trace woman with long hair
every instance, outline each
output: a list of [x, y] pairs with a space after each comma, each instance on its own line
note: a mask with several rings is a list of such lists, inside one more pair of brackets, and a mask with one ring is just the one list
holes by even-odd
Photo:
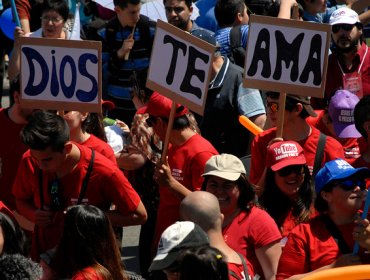
[[116, 242], [114, 233], [110, 222], [106, 215], [97, 207], [90, 205], [77, 205], [69, 208], [65, 215], [64, 229], [61, 240], [51, 261], [50, 266], [59, 278], [71, 278], [74, 280], [92, 279], [107, 280], [127, 280], [121, 260], [121, 255]]
[[203, 189], [213, 194], [217, 197], [220, 204], [221, 211], [224, 216], [223, 227], [223, 235], [226, 242], [231, 248], [240, 253], [252, 264], [255, 272], [263, 279], [274, 279], [281, 251], [281, 247], [279, 243], [281, 239], [281, 235], [273, 219], [269, 216], [267, 212], [256, 206], [256, 196], [254, 186], [249, 183], [244, 166], [240, 159], [230, 154], [213, 155], [206, 163], [204, 177]]
[[26, 237], [23, 231], [17, 222], [14, 218], [0, 211], [0, 255], [5, 254], [20, 254], [26, 256], [28, 253], [28, 249]]
[[291, 141], [281, 141], [273, 143], [269, 146], [267, 154], [267, 170], [262, 193], [259, 198], [259, 202], [275, 221], [281, 232], [283, 237], [286, 237], [291, 230], [299, 223], [309, 221], [313, 213], [314, 191], [310, 174], [302, 148], [297, 142]]

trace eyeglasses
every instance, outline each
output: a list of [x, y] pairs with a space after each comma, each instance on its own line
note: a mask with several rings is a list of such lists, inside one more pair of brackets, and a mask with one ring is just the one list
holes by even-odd
[[149, 127], [153, 127], [154, 123], [155, 124], [157, 117], [151, 116], [149, 116], [146, 120], [146, 122]]
[[59, 22], [63, 21], [63, 18], [58, 17], [54, 17], [44, 16], [40, 18], [44, 23], [49, 23], [50, 21], [54, 24], [61, 23]]
[[339, 32], [340, 29], [343, 29], [345, 31], [351, 31], [355, 25], [353, 24], [336, 24], [338, 25], [333, 25], [332, 28], [332, 32], [335, 33]]
[[278, 112], [279, 108], [279, 103], [275, 102], [267, 102], [267, 109], [268, 107], [271, 111], [271, 112], [275, 113]]
[[339, 181], [334, 184], [334, 186], [338, 186], [339, 187], [345, 191], [352, 191], [356, 186], [360, 187], [361, 191], [365, 190], [366, 186], [366, 184], [365, 180], [347, 180], [345, 181]]
[[303, 175], [304, 173], [304, 165], [292, 165], [285, 167], [275, 172], [281, 177], [286, 177], [294, 172], [297, 175]]
[[184, 8], [182, 7], [165, 7], [166, 12], [168, 13], [172, 13], [173, 11], [177, 14], [180, 14], [183, 10], [184, 12]]

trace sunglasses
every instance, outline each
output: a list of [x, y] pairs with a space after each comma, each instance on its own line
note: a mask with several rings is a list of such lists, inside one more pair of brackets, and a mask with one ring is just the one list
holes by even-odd
[[304, 172], [304, 165], [292, 165], [285, 167], [275, 172], [281, 177], [286, 177], [291, 174], [294, 173], [297, 175], [302, 175]]
[[366, 184], [365, 180], [347, 180], [345, 181], [340, 181], [335, 183], [334, 186], [338, 186], [339, 187], [345, 191], [352, 191], [356, 186], [360, 187], [361, 191], [365, 190], [366, 188]]
[[279, 103], [277, 102], [268, 102], [267, 100], [267, 108], [269, 108], [271, 112], [275, 113], [278, 112], [279, 107]]
[[339, 32], [340, 28], [341, 29], [345, 31], [351, 31], [355, 25], [351, 24], [336, 24], [338, 25], [333, 25], [332, 28], [332, 32], [335, 33]]

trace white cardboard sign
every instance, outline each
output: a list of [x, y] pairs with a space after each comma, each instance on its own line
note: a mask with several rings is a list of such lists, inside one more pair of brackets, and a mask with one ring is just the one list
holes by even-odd
[[158, 20], [155, 38], [154, 40], [147, 82], [146, 86], [151, 89], [160, 93], [171, 99], [175, 102], [187, 106], [193, 111], [203, 116], [203, 114], [209, 83], [214, 52], [215, 47], [200, 39], [169, 24], [162, 21]]
[[246, 55], [244, 82], [245, 87], [283, 92], [306, 96], [319, 97], [323, 97], [325, 85], [328, 54], [331, 30], [330, 25], [260, 16], [251, 16]]
[[79, 41], [52, 39], [34, 38], [25, 38], [20, 38], [21, 58], [21, 104], [26, 107], [41, 109], [72, 110], [95, 112], [101, 112], [101, 43], [93, 41]]

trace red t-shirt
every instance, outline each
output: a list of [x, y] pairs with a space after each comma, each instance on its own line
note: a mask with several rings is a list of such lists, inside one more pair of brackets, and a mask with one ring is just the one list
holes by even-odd
[[[359, 66], [363, 60], [363, 64], [360, 70], [362, 82], [363, 91], [363, 95], [365, 96], [370, 94], [370, 54], [369, 49], [365, 43], [362, 43], [361, 47], [357, 53], [353, 61], [351, 69], [348, 69], [345, 65], [341, 64], [342, 69], [346, 73], [358, 72]], [[328, 61], [327, 77], [326, 81], [325, 92], [325, 98], [329, 100], [332, 95], [334, 95], [335, 91], [343, 88], [343, 81], [342, 77], [343, 75], [341, 70], [338, 64], [338, 60], [337, 55], [334, 53], [329, 56]], [[366, 49], [368, 49], [367, 53], [365, 58]]]
[[[229, 276], [230, 280], [236, 279], [245, 280], [252, 280], [254, 276], [253, 269], [253, 268], [249, 262], [247, 262], [247, 268], [248, 276], [250, 277], [246, 278], [246, 277], [243, 264], [239, 264], [227, 262], [229, 272], [233, 272], [233, 274], [229, 274]], [[236, 274], [237, 278], [233, 277], [234, 274], [235, 276]]]
[[0, 200], [4, 202], [11, 210], [15, 210], [15, 200], [11, 190], [14, 181], [16, 176], [19, 163], [21, 160], [24, 153], [27, 149], [26, 145], [23, 144], [20, 138], [20, 132], [24, 125], [25, 124], [16, 124], [9, 118], [8, 113], [8, 109], [0, 109], [0, 123], [3, 129], [3, 134], [0, 138]]
[[[127, 215], [138, 208], [140, 198], [121, 171], [117, 167], [113, 166], [110, 160], [98, 153], [95, 153], [95, 158], [86, 193], [81, 203], [94, 205], [103, 210], [108, 210], [113, 202], [120, 214]], [[31, 156], [28, 150], [24, 155], [19, 167], [18, 174], [13, 186], [13, 193], [16, 199], [32, 201], [36, 209], [41, 209], [40, 195], [39, 174], [39, 169], [35, 161]], [[59, 179], [61, 194], [61, 199], [64, 207], [76, 204], [80, 193], [82, 181], [85, 177], [91, 156], [91, 149], [77, 144], [75, 144], [79, 149], [81, 153], [79, 162], [75, 168], [68, 174]], [[41, 253], [56, 246], [59, 240], [62, 231], [63, 217], [63, 210], [55, 213], [52, 226], [46, 227], [41, 227], [35, 226], [32, 244], [32, 257], [37, 260]], [[51, 197], [48, 188], [48, 183], [55, 179], [55, 174], [49, 174], [43, 171], [43, 184], [42, 188], [44, 201], [45, 206], [51, 205]]]
[[[274, 127], [263, 132], [256, 136], [252, 143], [251, 170], [250, 171], [250, 180], [253, 184], [257, 184], [260, 179], [262, 175], [266, 165], [266, 161], [267, 147], [269, 142], [276, 137], [276, 128]], [[305, 139], [297, 142], [302, 146], [310, 172], [312, 173], [320, 132], [317, 128], [312, 127], [312, 131], [310, 135]], [[322, 166], [327, 162], [339, 158], [344, 158], [343, 148], [340, 143], [333, 138], [328, 136], [325, 144], [322, 162]]]
[[323, 116], [326, 112], [323, 110], [316, 110], [318, 117], [311, 117], [311, 116], [306, 119], [307, 123], [316, 128], [326, 135], [334, 138], [342, 145], [344, 154], [344, 158], [347, 162], [351, 164], [360, 156], [362, 152], [367, 147], [366, 141], [363, 137], [357, 138], [340, 138], [333, 134], [331, 132], [325, 125], [323, 122]]
[[[198, 134], [195, 134], [183, 144], [179, 146], [171, 146], [168, 150], [168, 162], [171, 169], [171, 173], [174, 178], [175, 179], [191, 191], [200, 190], [202, 185], [203, 179], [202, 175], [204, 171], [205, 164], [211, 156], [219, 154], [218, 153], [215, 148], [208, 141]], [[166, 187], [159, 187], [160, 196], [154, 240], [153, 245], [156, 250], [162, 232], [169, 226], [176, 222], [179, 218], [179, 207], [181, 200], [173, 194], [173, 192]]]
[[90, 137], [85, 141], [79, 144], [87, 147], [92, 148], [96, 151], [103, 155], [109, 159], [118, 167], [116, 159], [114, 152], [110, 145], [105, 142], [99, 138], [92, 134], [90, 134]]
[[282, 237], [275, 222], [267, 212], [257, 207], [253, 207], [249, 213], [243, 211], [239, 213], [230, 224], [223, 229], [224, 240], [231, 248], [240, 253], [251, 263], [254, 273], [259, 275], [263, 278], [263, 272], [256, 255], [255, 250], [271, 244], [272, 243], [280, 241]]
[[72, 280], [104, 280], [104, 278], [98, 275], [94, 269], [90, 267], [88, 267], [82, 270], [77, 272], [72, 278]]
[[[284, 248], [279, 263], [276, 280], [285, 279], [297, 274], [303, 274], [333, 263], [341, 253], [336, 242], [327, 229], [323, 221], [318, 217], [314, 218], [308, 223], [303, 223], [294, 228], [288, 237], [288, 240]], [[337, 226], [349, 248], [353, 248], [354, 244], [353, 233], [354, 224]]]

